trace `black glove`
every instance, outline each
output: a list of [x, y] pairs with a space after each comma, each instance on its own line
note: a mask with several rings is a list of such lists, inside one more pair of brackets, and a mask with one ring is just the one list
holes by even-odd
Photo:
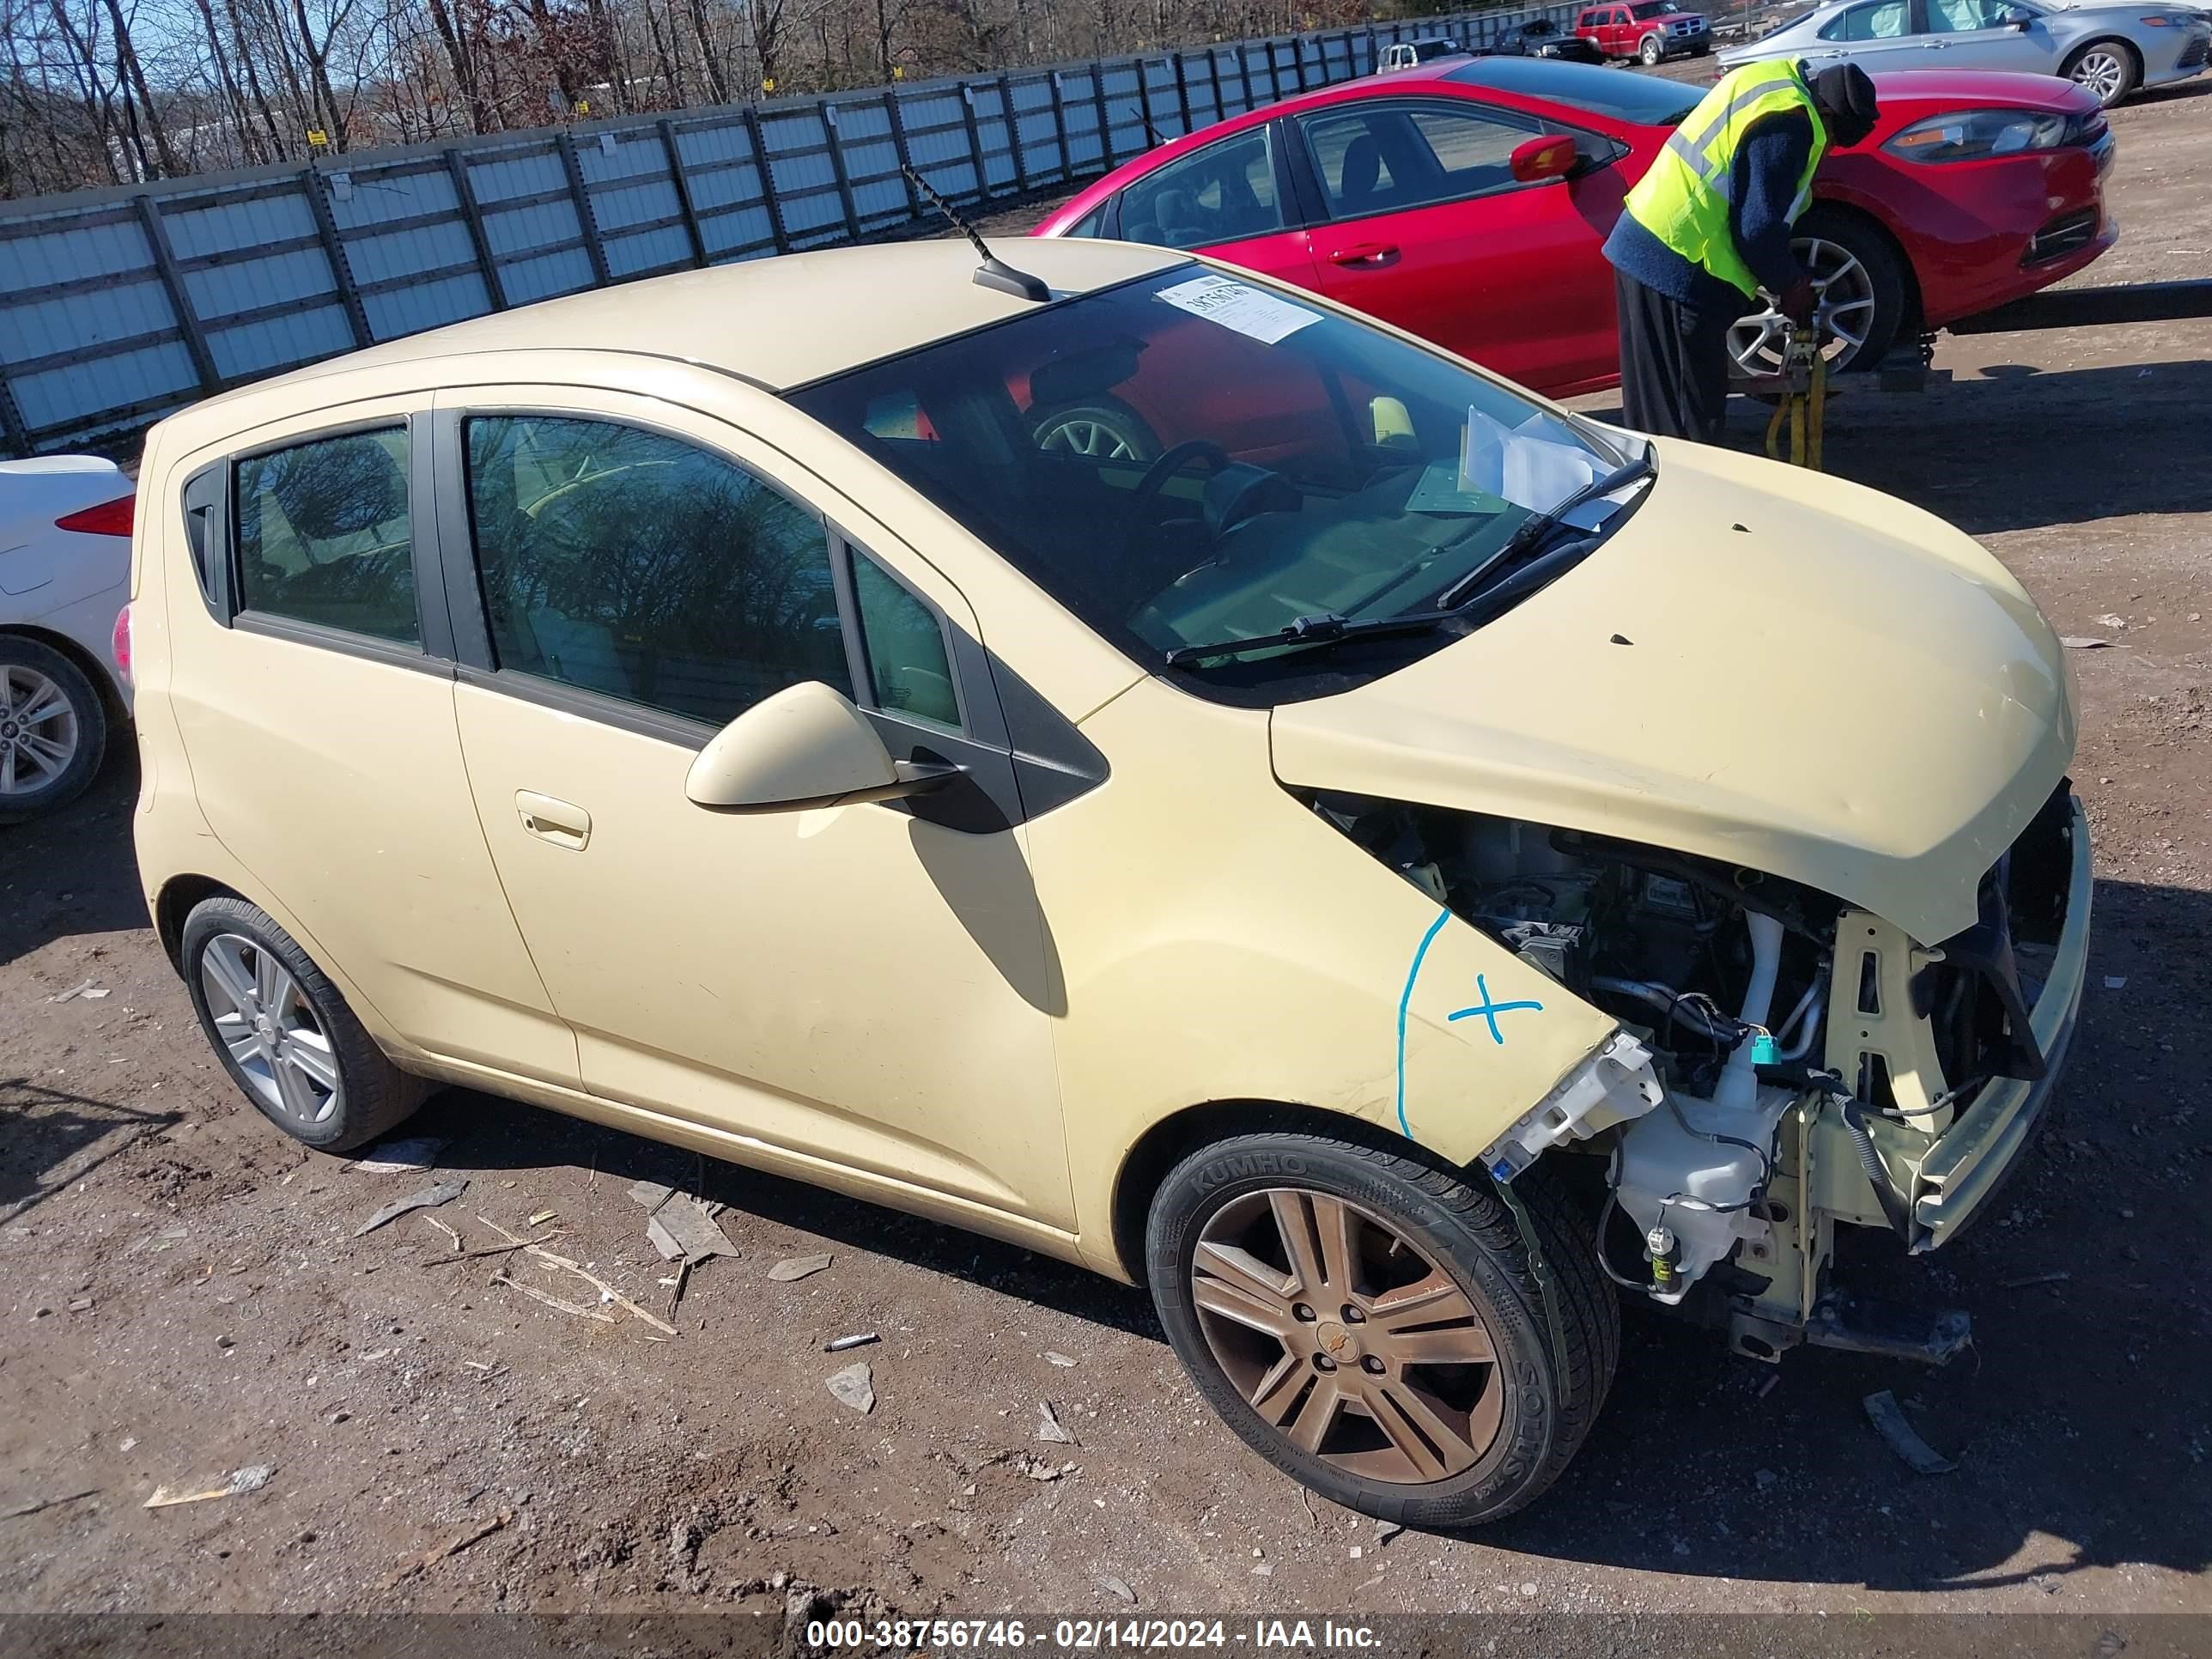
[[1820, 295], [1810, 277], [1801, 276], [1783, 290], [1778, 301], [1778, 310], [1793, 324], [1802, 327], [1812, 325], [1817, 314]]

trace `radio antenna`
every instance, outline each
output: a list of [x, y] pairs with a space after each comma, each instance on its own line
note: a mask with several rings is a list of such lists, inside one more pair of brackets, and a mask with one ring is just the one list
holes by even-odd
[[972, 276], [975, 284], [1035, 302], [1047, 302], [1053, 297], [1048, 285], [1037, 276], [1007, 265], [994, 254], [981, 235], [926, 179], [910, 165], [902, 164], [901, 172], [971, 244], [981, 262]]

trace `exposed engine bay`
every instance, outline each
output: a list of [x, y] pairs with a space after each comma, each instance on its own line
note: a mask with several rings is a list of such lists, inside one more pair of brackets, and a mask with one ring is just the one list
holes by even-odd
[[[1442, 905], [1620, 1023], [1619, 1032], [1486, 1152], [1484, 1162], [1504, 1182], [1555, 1146], [1604, 1160], [1598, 1259], [1615, 1282], [1661, 1304], [1681, 1304], [1704, 1282], [1700, 1309], [1741, 1328], [1799, 1329], [1813, 1318], [1837, 1220], [1885, 1227], [1917, 1249], [1911, 1202], [1918, 1158], [1992, 1077], [2040, 1077], [2020, 972], [2057, 933], [2059, 908], [2046, 901], [2053, 871], [2064, 864], [2046, 848], [2069, 795], [2065, 788], [1983, 884], [1983, 927], [1927, 948], [1834, 897], [1756, 871], [1648, 846], [1474, 813], [1337, 795], [1315, 797], [1314, 810]], [[1744, 1350], [1771, 1358], [1776, 1344], [1753, 1342]]]

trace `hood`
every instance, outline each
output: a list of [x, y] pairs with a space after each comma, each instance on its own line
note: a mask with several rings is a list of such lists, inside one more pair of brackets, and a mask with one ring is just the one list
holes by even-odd
[[[2060, 113], [2087, 113], [2098, 107], [2094, 95], [2071, 82], [2050, 75], [1949, 70], [1916, 70], [1875, 74], [1872, 78], [1885, 116], [1893, 106], [1928, 104], [1944, 110], [1998, 107], [2018, 107]], [[1915, 108], [1914, 118], [1925, 112]]]
[[1978, 883], [2058, 784], [2072, 756], [2075, 729], [2059, 641], [2010, 574], [1966, 535], [1905, 502], [1824, 476], [1694, 445], [1661, 443], [1657, 479], [1627, 523], [1565, 578], [1468, 637], [1352, 691], [1276, 708], [1270, 722], [1274, 768], [1283, 782], [1510, 817], [1709, 856], [1791, 879], [1856, 904], [1929, 944], [1974, 924]]

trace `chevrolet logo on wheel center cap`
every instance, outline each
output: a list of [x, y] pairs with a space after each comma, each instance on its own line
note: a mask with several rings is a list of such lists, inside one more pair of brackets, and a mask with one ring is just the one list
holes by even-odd
[[1356, 1362], [1360, 1357], [1361, 1351], [1358, 1341], [1346, 1327], [1334, 1321], [1320, 1322], [1316, 1330], [1316, 1340], [1321, 1351], [1339, 1363]]

